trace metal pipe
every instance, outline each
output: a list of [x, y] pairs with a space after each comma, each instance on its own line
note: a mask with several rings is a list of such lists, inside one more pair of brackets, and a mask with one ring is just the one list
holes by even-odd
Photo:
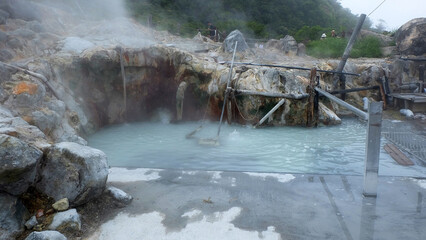
[[[263, 64], [254, 63], [242, 62], [234, 62], [234, 64], [241, 65], [261, 66], [269, 67], [273, 67], [291, 69], [302, 70], [311, 71], [311, 69], [309, 68], [300, 67], [290, 66], [281, 65]], [[354, 73], [340, 72], [327, 70], [323, 70], [317, 69], [317, 72], [332, 73], [337, 73], [346, 75], [359, 76], [361, 75], [359, 74]], [[225, 64], [230, 62], [228, 61], [223, 61], [225, 62], [220, 62], [220, 64]]]
[[227, 99], [231, 88], [229, 87], [232, 76], [232, 73], [234, 62], [236, 52], [238, 43], [236, 40], [235, 45], [232, 59], [229, 76], [227, 83], [226, 91], [225, 92], [224, 101], [221, 114], [218, 130], [217, 134], [217, 138], [218, 140], [219, 136], [221, 128], [222, 121]]
[[275, 112], [280, 106], [284, 104], [285, 100], [286, 99], [282, 99], [262, 118], [256, 126], [259, 126], [260, 125]]
[[301, 99], [309, 97], [309, 95], [307, 94], [297, 94], [299, 95], [291, 94], [278, 93], [270, 92], [263, 92], [247, 90], [233, 90], [235, 91], [235, 95], [255, 95], [269, 97], [281, 98], [292, 99]]
[[372, 87], [359, 88], [355, 88], [342, 90], [338, 90], [330, 92], [328, 93], [333, 94], [338, 94], [343, 93], [356, 92], [360, 91], [369, 90], [379, 89], [381, 87], [377, 86], [370, 86]]
[[315, 89], [316, 91], [330, 99], [330, 100], [335, 102], [344, 107], [350, 110], [355, 114], [364, 120], [368, 120], [368, 114], [365, 112], [353, 106], [325, 91], [317, 87], [315, 87]]

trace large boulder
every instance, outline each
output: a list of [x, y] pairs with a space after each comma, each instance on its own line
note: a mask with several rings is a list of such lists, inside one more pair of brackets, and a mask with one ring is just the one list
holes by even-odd
[[36, 175], [36, 165], [43, 155], [43, 152], [14, 137], [3, 134], [0, 134], [0, 191], [4, 191], [13, 195], [18, 195], [24, 193], [28, 188], [28, 187], [34, 183]]
[[0, 25], [5, 24], [6, 24], [6, 22], [10, 15], [9, 13], [1, 9], [0, 10]]
[[8, 110], [0, 107], [0, 134], [4, 134], [16, 137], [22, 141], [32, 145], [40, 149], [50, 146], [44, 133], [40, 131], [40, 129], [34, 126], [29, 124], [26, 121], [19, 117], [12, 117], [7, 115], [8, 111], [10, 113]]
[[14, 239], [20, 234], [24, 231], [24, 227], [25, 219], [28, 215], [28, 211], [22, 203], [18, 198], [5, 193], [0, 193], [0, 239]]
[[43, 231], [41, 232], [33, 232], [30, 234], [28, 236], [25, 240], [67, 240], [67, 239], [64, 235], [57, 231]]
[[16, 74], [12, 76], [12, 80], [13, 79], [18, 81], [10, 82], [13, 86], [12, 93], [8, 100], [5, 103], [6, 106], [10, 106], [11, 109], [24, 108], [39, 106], [43, 99], [46, 94], [46, 90], [44, 86], [40, 83], [36, 81], [32, 81], [32, 79], [25, 75], [21, 74]]
[[250, 48], [249, 47], [245, 40], [245, 39], [242, 33], [238, 30], [234, 30], [227, 36], [223, 43], [223, 48], [225, 52], [233, 52], [235, 47], [235, 42], [238, 42], [237, 49], [238, 52], [241, 52], [246, 50]]
[[70, 209], [68, 210], [63, 212], [59, 212], [54, 215], [52, 222], [48, 227], [49, 230], [68, 231], [80, 231], [81, 229], [81, 221], [80, 216], [77, 212], [76, 209]]
[[37, 6], [31, 2], [27, 0], [3, 0], [1, 1], [0, 2], [0, 9], [1, 9], [6, 12], [10, 15], [10, 18], [26, 20], [26, 21], [39, 20], [41, 19], [40, 15], [40, 11], [37, 10]]
[[289, 55], [294, 56], [297, 54], [298, 49], [298, 45], [296, 41], [293, 36], [287, 35], [284, 38], [280, 39], [280, 42], [282, 46], [282, 50], [283, 50], [285, 54]]
[[423, 56], [426, 55], [426, 18], [417, 18], [408, 22], [399, 28], [396, 33], [395, 37], [397, 48], [397, 50], [400, 54], [407, 55]]
[[102, 151], [89, 147], [70, 142], [63, 142], [54, 145], [47, 149], [45, 157], [42, 162], [39, 172], [39, 180], [35, 186], [38, 190], [53, 198], [57, 201], [63, 198], [68, 198], [71, 206], [77, 206], [83, 204], [101, 195], [105, 187], [108, 171], [107, 157]]

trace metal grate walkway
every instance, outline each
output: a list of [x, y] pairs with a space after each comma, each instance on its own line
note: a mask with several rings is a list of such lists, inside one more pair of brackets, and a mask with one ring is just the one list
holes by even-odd
[[385, 120], [383, 126], [382, 130], [382, 134], [385, 138], [393, 143], [402, 149], [412, 154], [421, 160], [426, 165], [426, 136], [422, 135], [414, 130], [404, 122], [392, 122], [388, 120]]

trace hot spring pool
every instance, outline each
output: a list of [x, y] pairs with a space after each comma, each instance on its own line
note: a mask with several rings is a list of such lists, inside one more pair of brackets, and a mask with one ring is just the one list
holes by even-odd
[[[188, 122], [176, 124], [157, 122], [143, 122], [126, 124], [107, 127], [88, 138], [89, 146], [103, 150], [108, 156], [109, 165], [113, 167], [133, 167], [199, 170], [242, 171], [265, 172], [306, 173], [329, 174], [363, 175], [366, 132], [366, 124], [354, 119], [344, 119], [342, 124], [338, 126], [313, 128], [289, 127], [276, 127], [256, 129], [240, 125], [222, 125], [219, 146], [211, 146], [199, 145], [197, 139], [185, 139], [186, 135], [200, 126], [200, 122]], [[381, 148], [379, 175], [399, 176], [422, 176], [426, 175], [426, 169], [420, 166], [403, 167], [395, 163], [393, 159]], [[218, 122], [204, 123], [203, 129], [194, 135], [203, 138], [212, 138], [217, 135]], [[387, 142], [382, 138], [382, 146]]]

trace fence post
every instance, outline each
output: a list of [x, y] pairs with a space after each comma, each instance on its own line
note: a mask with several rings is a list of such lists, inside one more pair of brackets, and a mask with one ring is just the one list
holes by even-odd
[[377, 197], [378, 174], [379, 168], [380, 145], [381, 131], [382, 120], [383, 102], [369, 102], [369, 114], [367, 130], [366, 147], [365, 167], [364, 176], [364, 180], [363, 195], [366, 197]]

